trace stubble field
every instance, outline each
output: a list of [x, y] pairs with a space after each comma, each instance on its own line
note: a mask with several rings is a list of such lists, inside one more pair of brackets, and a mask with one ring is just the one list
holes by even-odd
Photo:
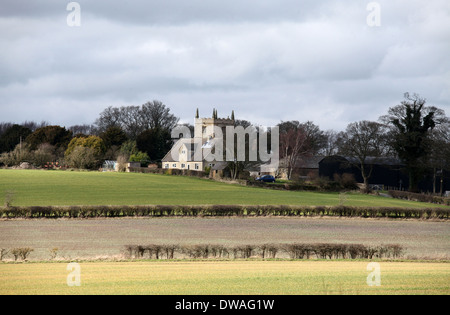
[[380, 286], [369, 286], [367, 279], [370, 273], [367, 269], [368, 261], [276, 261], [176, 262], [157, 262], [141, 261], [139, 262], [88, 262], [80, 263], [80, 286], [68, 286], [67, 279], [69, 272], [65, 263], [0, 264], [0, 294], [42, 294], [75, 295], [79, 294], [98, 295], [112, 294], [181, 295], [330, 295], [381, 295], [450, 294], [450, 265], [445, 263], [393, 262], [380, 262]]

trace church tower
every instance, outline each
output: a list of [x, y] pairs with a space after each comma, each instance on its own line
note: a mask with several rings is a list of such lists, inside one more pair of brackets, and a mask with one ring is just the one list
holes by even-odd
[[218, 114], [216, 109], [213, 110], [213, 114], [211, 118], [199, 118], [198, 108], [197, 110], [195, 121], [194, 132], [194, 138], [198, 139], [202, 138], [202, 144], [206, 143], [206, 142], [215, 137], [214, 131], [215, 127], [221, 128], [223, 136], [225, 136], [225, 128], [228, 126], [234, 126], [235, 122], [234, 117], [234, 110], [232, 113], [232, 118], [218, 118]]

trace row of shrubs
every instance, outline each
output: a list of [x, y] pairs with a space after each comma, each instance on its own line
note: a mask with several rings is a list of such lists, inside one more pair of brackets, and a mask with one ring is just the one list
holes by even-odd
[[269, 258], [275, 259], [279, 255], [285, 254], [292, 259], [348, 259], [399, 258], [403, 255], [404, 249], [401, 245], [395, 244], [374, 246], [370, 246], [359, 244], [328, 244], [324, 243], [312, 244], [292, 243], [294, 244], [278, 244], [244, 245], [229, 246], [213, 244], [185, 245], [177, 245], [173, 244], [159, 245], [153, 244], [144, 246], [142, 245], [129, 245], [124, 248], [128, 258], [133, 259], [173, 259], [176, 257], [180, 257], [192, 259], [239, 259], [260, 258], [264, 259]]
[[[250, 177], [250, 173], [246, 172], [242, 174], [238, 180], [233, 180], [233, 182], [240, 182], [242, 185], [282, 190], [307, 191], [335, 191], [352, 190], [359, 189], [352, 174], [345, 174], [341, 175], [335, 174], [334, 180], [331, 180], [326, 177], [318, 177], [314, 179], [312, 183], [308, 183], [301, 181], [283, 182], [267, 183], [256, 180]], [[172, 169], [154, 168], [151, 169], [140, 167], [130, 167], [129, 172], [142, 173], [161, 174], [168, 175], [187, 176], [205, 178], [209, 178], [210, 169], [203, 171]]]
[[14, 257], [14, 261], [16, 261], [19, 259], [23, 260], [23, 261], [27, 260], [28, 257], [30, 253], [34, 251], [34, 249], [27, 247], [25, 248], [14, 248], [10, 250], [4, 249], [0, 249], [0, 261], [2, 261], [4, 257], [5, 257], [9, 254], [10, 254]]
[[333, 180], [331, 180], [327, 177], [323, 177], [313, 176], [312, 182], [301, 181], [303, 180], [285, 182], [281, 181], [278, 181], [274, 183], [268, 183], [252, 180], [248, 180], [246, 183], [247, 186], [265, 187], [267, 188], [284, 190], [305, 191], [341, 191], [358, 190], [359, 188], [352, 174], [345, 173], [341, 175], [335, 173]]
[[247, 187], [248, 186], [259, 187], [263, 187], [272, 189], [285, 190], [292, 190], [313, 191], [319, 191], [321, 187], [313, 185], [304, 183], [286, 183], [282, 182], [268, 183], [258, 181], [250, 180], [246, 182]]
[[446, 198], [444, 197], [426, 194], [408, 192], [406, 191], [400, 191], [390, 190], [389, 193], [393, 198], [408, 200], [415, 201], [425, 202], [437, 204], [441, 204], [450, 206], [450, 198]]
[[158, 174], [166, 175], [187, 176], [195, 177], [208, 178], [209, 172], [205, 171], [198, 171], [183, 169], [176, 169], [154, 168], [134, 167], [130, 167], [129, 166], [128, 171], [134, 173]]
[[85, 218], [114, 217], [161, 217], [165, 216], [172, 217], [176, 216], [187, 217], [244, 216], [303, 216], [308, 217], [321, 216], [344, 217], [383, 218], [403, 218], [426, 219], [449, 219], [450, 209], [436, 208], [427, 208], [423, 209], [382, 207], [373, 208], [367, 207], [355, 207], [342, 205], [329, 207], [323, 206], [307, 206], [259, 205], [248, 206], [240, 205], [207, 205], [191, 206], [169, 205], [151, 205], [147, 206], [41, 206], [19, 207], [12, 206], [0, 208], [0, 218]]

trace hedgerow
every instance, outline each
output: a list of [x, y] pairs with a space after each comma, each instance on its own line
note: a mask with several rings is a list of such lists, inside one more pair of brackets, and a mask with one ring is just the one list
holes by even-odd
[[190, 245], [168, 244], [157, 245], [153, 244], [147, 245], [129, 245], [125, 246], [125, 251], [129, 259], [173, 259], [177, 257], [193, 259], [239, 259], [260, 258], [264, 259], [268, 258], [275, 259], [280, 254], [286, 254], [292, 259], [364, 259], [401, 258], [405, 250], [402, 246], [397, 244], [379, 245], [373, 246], [358, 244], [337, 244], [321, 243], [313, 244], [294, 243], [290, 244], [265, 244], [257, 245], [251, 244], [230, 246], [214, 244], [200, 244]]
[[427, 194], [417, 193], [408, 192], [404, 191], [397, 191], [391, 190], [388, 192], [390, 196], [394, 198], [413, 201], [426, 202], [430, 203], [446, 205], [450, 206], [450, 198], [446, 198], [444, 197]]
[[323, 206], [298, 206], [276, 205], [202, 205], [198, 206], [174, 205], [149, 205], [145, 206], [43, 206], [21, 207], [0, 207], [0, 218], [98, 218], [135, 217], [209, 217], [232, 216], [279, 216], [312, 217], [322, 216], [341, 217], [377, 218], [408, 219], [449, 219], [450, 209], [442, 208], [416, 208], [372, 207], [333, 206], [329, 207]]

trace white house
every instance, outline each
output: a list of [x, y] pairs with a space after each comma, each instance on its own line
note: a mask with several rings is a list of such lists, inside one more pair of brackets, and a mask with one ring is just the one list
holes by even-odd
[[[162, 168], [167, 169], [177, 169], [184, 170], [203, 171], [208, 167], [215, 169], [224, 169], [227, 163], [223, 161], [218, 161], [214, 159], [212, 151], [218, 141], [223, 141], [222, 135], [225, 135], [225, 128], [228, 126], [234, 126], [235, 122], [234, 117], [234, 113], [232, 113], [232, 118], [218, 118], [215, 110], [212, 118], [199, 118], [198, 111], [195, 119], [194, 134], [194, 138], [182, 138], [176, 141], [172, 148], [162, 160]], [[215, 133], [218, 127], [222, 130], [222, 134], [217, 139]]]

